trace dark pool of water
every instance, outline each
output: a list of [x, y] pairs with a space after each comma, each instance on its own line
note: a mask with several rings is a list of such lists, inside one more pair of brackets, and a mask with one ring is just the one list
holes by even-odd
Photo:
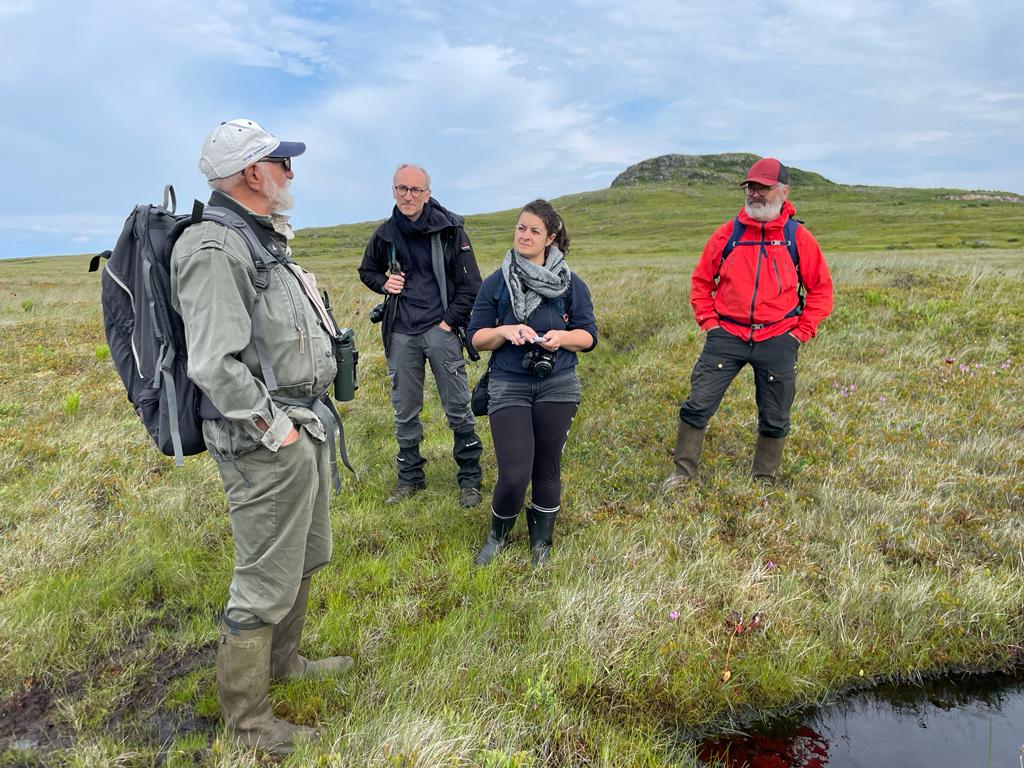
[[1024, 677], [995, 675], [929, 682], [918, 686], [885, 686], [851, 695], [839, 703], [784, 719], [753, 725], [749, 735], [706, 741], [699, 747], [702, 761], [735, 768], [845, 768], [986, 768], [1024, 768]]

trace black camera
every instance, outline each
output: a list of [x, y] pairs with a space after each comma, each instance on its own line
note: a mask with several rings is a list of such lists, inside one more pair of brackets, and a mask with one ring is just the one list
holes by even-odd
[[374, 324], [379, 323], [384, 319], [386, 304], [385, 302], [380, 302], [369, 311], [368, 316], [370, 322]]
[[556, 355], [556, 351], [549, 351], [537, 346], [533, 346], [526, 351], [522, 360], [522, 367], [541, 379], [548, 377], [552, 372]]

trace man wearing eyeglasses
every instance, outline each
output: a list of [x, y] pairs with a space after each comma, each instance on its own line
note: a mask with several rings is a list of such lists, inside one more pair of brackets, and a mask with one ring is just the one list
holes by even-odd
[[758, 434], [751, 475], [764, 482], [776, 478], [790, 426], [790, 413], [795, 393], [796, 367], [799, 347], [816, 335], [818, 325], [833, 309], [833, 288], [829, 271], [815, 237], [793, 218], [796, 210], [788, 200], [790, 172], [778, 159], [766, 157], [752, 164], [742, 185], [746, 202], [736, 218], [720, 226], [708, 241], [691, 278], [691, 300], [697, 324], [706, 335], [703, 349], [692, 371], [690, 394], [680, 409], [672, 475], [664, 483], [665, 491], [677, 490], [696, 477], [706, 427], [736, 375], [748, 363], [753, 368], [758, 419]]
[[403, 163], [393, 175], [392, 194], [396, 203], [390, 217], [378, 227], [367, 245], [359, 270], [361, 281], [372, 290], [385, 295], [382, 335], [390, 380], [397, 444], [397, 482], [385, 503], [395, 504], [425, 488], [425, 460], [419, 450], [423, 432], [420, 416], [423, 404], [425, 365], [429, 363], [453, 438], [453, 456], [458, 466], [459, 505], [472, 508], [480, 501], [482, 447], [471, 410], [462, 332], [469, 319], [481, 280], [472, 247], [463, 227], [463, 218], [449, 211], [431, 197], [430, 177], [422, 167]]
[[300, 269], [291, 256], [292, 230], [283, 212], [292, 206], [292, 159], [305, 152], [305, 143], [280, 141], [252, 120], [232, 120], [217, 127], [204, 142], [199, 166], [213, 190], [208, 206], [229, 220], [196, 222], [187, 228], [175, 244], [171, 261], [172, 304], [182, 317], [189, 354], [188, 375], [203, 391], [203, 439], [216, 462], [226, 493], [236, 551], [234, 572], [222, 616], [216, 663], [216, 684], [228, 736], [246, 748], [256, 747], [278, 754], [289, 754], [298, 742], [316, 740], [315, 730], [274, 717], [268, 696], [271, 679], [313, 679], [342, 674], [354, 663], [349, 656], [310, 661], [297, 653], [307, 608], [311, 575], [326, 565], [333, 551], [330, 518], [332, 411], [323, 398], [336, 373], [333, 321], [321, 309], [312, 274]]

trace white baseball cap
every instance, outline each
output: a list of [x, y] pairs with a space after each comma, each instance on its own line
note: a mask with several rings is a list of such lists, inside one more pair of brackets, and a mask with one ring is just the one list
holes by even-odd
[[273, 136], [254, 121], [246, 119], [235, 119], [220, 124], [204, 141], [199, 166], [202, 173], [210, 180], [228, 177], [267, 157], [294, 157], [303, 154], [307, 146], [301, 142], [284, 142]]

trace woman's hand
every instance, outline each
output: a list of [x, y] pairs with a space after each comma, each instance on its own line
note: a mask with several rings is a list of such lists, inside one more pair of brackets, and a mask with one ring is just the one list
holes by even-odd
[[548, 330], [541, 341], [536, 342], [539, 346], [548, 351], [555, 351], [561, 348], [565, 338], [566, 331], [556, 330]]
[[497, 330], [502, 338], [516, 346], [521, 346], [534, 341], [539, 335], [530, 326], [520, 324], [514, 325], [506, 325], [500, 326]]
[[561, 349], [571, 352], [578, 352], [586, 350], [592, 347], [594, 343], [594, 339], [589, 332], [583, 329], [574, 329], [570, 330], [548, 330], [542, 340], [536, 343], [547, 351], [555, 351]]

